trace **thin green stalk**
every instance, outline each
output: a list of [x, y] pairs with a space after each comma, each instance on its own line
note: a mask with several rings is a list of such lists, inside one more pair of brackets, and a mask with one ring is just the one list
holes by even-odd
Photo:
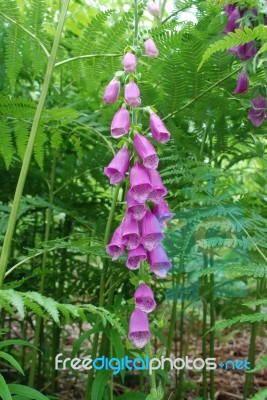
[[[249, 365], [251, 370], [255, 368], [255, 350], [256, 344], [257, 334], [259, 323], [256, 322], [252, 324], [249, 351], [248, 359]], [[252, 373], [247, 373], [245, 376], [244, 392], [243, 396], [243, 400], [246, 400], [253, 392], [254, 374]], [[265, 280], [261, 278], [257, 280], [257, 288], [258, 294], [257, 298], [260, 299], [261, 297], [261, 293], [265, 291], [261, 289], [263, 289], [265, 285]], [[258, 305], [257, 305], [255, 309], [255, 313], [259, 313], [262, 306]]]
[[[180, 274], [175, 278], [177, 279], [173, 279], [173, 285], [174, 293], [175, 293], [172, 305], [171, 317], [170, 322], [169, 331], [167, 340], [166, 353], [166, 358], [170, 358], [171, 350], [173, 339], [175, 335], [176, 324], [177, 306], [178, 289], [177, 286], [179, 284], [180, 280]], [[165, 365], [165, 372], [169, 372], [169, 365], [167, 362]], [[165, 380], [163, 383], [163, 388], [165, 392], [166, 383], [167, 384]]]
[[57, 28], [51, 52], [48, 61], [45, 77], [39, 101], [37, 107], [32, 126], [24, 157], [17, 185], [9, 219], [5, 236], [0, 259], [0, 287], [2, 286], [8, 262], [12, 242], [14, 234], [17, 216], [22, 195], [32, 155], [34, 144], [46, 98], [51, 80], [56, 57], [67, 11], [70, 0], [64, 0], [63, 6], [61, 11]]
[[[184, 347], [184, 327], [185, 307], [185, 302], [186, 301], [182, 300], [181, 305], [180, 325], [180, 352], [179, 357], [182, 358], [183, 358], [184, 352], [183, 345]], [[179, 372], [179, 383], [177, 388], [176, 395], [178, 400], [182, 400], [183, 398], [183, 389], [184, 373], [184, 369], [181, 369]], [[183, 284], [185, 283], [184, 274], [183, 275]]]
[[[257, 334], [258, 327], [258, 323], [256, 322], [252, 324], [250, 342], [249, 352], [248, 359], [250, 369], [254, 369], [255, 365], [255, 349]], [[253, 391], [253, 387], [254, 375], [253, 373], [247, 373], [245, 376], [244, 392], [243, 397], [244, 400], [247, 400], [250, 395], [251, 395]], [[261, 306], [257, 305], [255, 311], [256, 313], [260, 312], [260, 307]]]
[[[104, 247], [108, 244], [110, 238], [111, 230], [111, 226], [114, 219], [114, 215], [120, 186], [119, 184], [114, 191], [111, 208], [110, 211], [106, 227], [104, 238]], [[105, 261], [103, 264], [103, 268], [101, 272], [100, 288], [99, 295], [99, 307], [103, 307], [105, 300], [105, 289], [107, 269]], [[93, 369], [90, 369], [88, 375], [86, 389], [85, 400], [91, 400], [91, 390], [93, 381], [94, 373]], [[92, 359], [96, 358], [98, 345], [99, 335], [98, 331], [94, 336], [92, 347], [91, 356]], [[98, 318], [96, 323], [100, 323], [100, 318]]]
[[65, 64], [71, 62], [78, 60], [91, 58], [104, 57], [122, 57], [122, 54], [115, 53], [113, 54], [94, 54], [82, 55], [74, 57], [60, 61], [55, 64], [55, 68], [56, 68]]
[[[214, 285], [214, 274], [211, 274], [210, 277], [210, 328], [214, 327], [215, 323], [215, 306]], [[215, 400], [215, 381], [214, 370], [210, 370], [210, 400]], [[214, 358], [214, 348], [215, 332], [211, 330], [210, 335], [210, 358]], [[210, 261], [210, 265], [212, 268], [213, 264], [213, 260], [211, 256]]]
[[[153, 390], [155, 391], [157, 389], [156, 380], [155, 370], [152, 370], [152, 372], [150, 376], [150, 385], [151, 391]], [[146, 353], [150, 360], [151, 359], [153, 358], [152, 355], [151, 345], [150, 342], [145, 346]]]
[[[54, 188], [56, 169], [56, 155], [54, 152], [53, 158], [51, 172], [49, 188], [49, 201], [50, 207], [46, 210], [45, 227], [45, 232], [44, 241], [46, 242], [49, 240], [51, 227], [53, 220], [53, 211], [52, 207], [54, 200]], [[37, 318], [36, 325], [34, 341], [34, 345], [35, 347], [32, 351], [32, 358], [31, 356], [32, 362], [30, 367], [29, 378], [29, 386], [34, 386], [36, 372], [38, 353], [38, 349], [40, 342], [40, 337], [42, 330], [42, 326], [43, 322], [42, 317], [38, 316]], [[45, 279], [46, 271], [47, 257], [48, 253], [44, 252], [42, 261], [41, 272], [41, 277], [40, 288], [39, 290], [40, 294], [44, 294], [45, 288]]]
[[[207, 276], [202, 277], [202, 299], [203, 307], [202, 328], [202, 358], [205, 360], [207, 357], [207, 344], [206, 340], [207, 322], [207, 311], [208, 311], [206, 295], [204, 292], [208, 285]], [[206, 365], [205, 365], [202, 372], [203, 378], [203, 387], [202, 391], [203, 391], [202, 395], [203, 399], [207, 399], [207, 376]], [[208, 264], [208, 261], [207, 256], [204, 255], [204, 268], [207, 268]]]

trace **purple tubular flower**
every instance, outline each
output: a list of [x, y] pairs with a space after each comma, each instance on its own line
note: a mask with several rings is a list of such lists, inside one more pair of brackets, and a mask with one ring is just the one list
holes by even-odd
[[153, 136], [155, 140], [161, 143], [164, 143], [170, 140], [170, 132], [168, 131], [160, 117], [157, 114], [153, 113], [150, 116], [150, 128]]
[[158, 17], [160, 13], [160, 9], [159, 8], [155, 2], [151, 0], [147, 4], [147, 9], [150, 14], [155, 17]]
[[128, 151], [127, 147], [122, 147], [114, 157], [108, 166], [104, 168], [104, 172], [106, 176], [110, 179], [110, 184], [117, 184], [123, 181], [125, 177], [125, 175], [129, 168], [130, 154], [129, 149]]
[[140, 237], [139, 229], [138, 225], [138, 221], [134, 219], [129, 215], [126, 215], [126, 216], [121, 225], [121, 229], [122, 241], [123, 245], [127, 246], [129, 250], [133, 250], [137, 248], [139, 246], [141, 238]]
[[136, 57], [133, 53], [129, 52], [127, 52], [124, 57], [123, 60], [122, 64], [123, 62], [124, 71], [127, 73], [131, 73], [135, 72], [137, 66], [137, 62]]
[[140, 106], [141, 102], [140, 93], [138, 86], [132, 79], [125, 87], [125, 91], [124, 95], [125, 101], [128, 105], [132, 107], [136, 107]]
[[135, 270], [139, 268], [141, 262], [147, 259], [147, 255], [142, 245], [139, 245], [136, 249], [130, 250], [129, 249], [128, 258], [126, 264], [127, 268], [132, 269], [130, 270]]
[[159, 278], [166, 278], [168, 270], [171, 269], [172, 265], [168, 258], [166, 253], [164, 249], [160, 244], [156, 248], [149, 252], [148, 253], [148, 259], [150, 266], [150, 272], [152, 272]]
[[254, 126], [258, 127], [263, 123], [264, 119], [267, 116], [265, 112], [266, 106], [266, 99], [262, 97], [258, 97], [251, 100], [253, 107], [249, 112], [248, 117], [250, 119]]
[[126, 106], [122, 106], [115, 114], [112, 121], [111, 126], [111, 134], [114, 138], [118, 138], [125, 135], [129, 131], [130, 125], [130, 115], [129, 111], [124, 107]]
[[148, 200], [150, 200], [156, 204], [158, 204], [167, 193], [167, 189], [165, 188], [163, 184], [160, 176], [157, 170], [153, 169], [154, 170], [150, 169], [148, 172], [150, 180], [151, 186], [152, 184], [152, 189], [150, 193], [149, 192]]
[[127, 211], [132, 217], [138, 221], [142, 219], [146, 213], [147, 209], [145, 205], [146, 204], [141, 204], [134, 199], [130, 191], [128, 191], [127, 194]]
[[158, 167], [159, 159], [157, 155], [156, 151], [154, 147], [147, 138], [137, 133], [135, 133], [134, 140], [134, 146], [135, 150], [140, 158], [142, 159], [143, 163], [144, 166], [149, 169], [155, 169]]
[[152, 58], [156, 58], [158, 56], [159, 52], [152, 38], [148, 38], [144, 43], [145, 52], [147, 57]]
[[245, 61], [254, 58], [257, 53], [256, 40], [243, 44], [236, 46], [233, 47], [226, 51], [230, 54], [234, 54], [238, 57], [243, 61]]
[[235, 94], [239, 94], [247, 92], [249, 84], [249, 79], [247, 74], [245, 70], [244, 70], [239, 74], [236, 87], [233, 93]]
[[111, 104], [116, 102], [119, 96], [120, 88], [120, 82], [117, 78], [113, 78], [107, 86], [105, 90], [105, 92], [103, 96], [103, 99], [106, 104]]
[[154, 206], [153, 210], [153, 214], [156, 216], [160, 223], [163, 223], [168, 220], [172, 218], [174, 215], [170, 210], [167, 203], [163, 198], [159, 203]]
[[109, 245], [106, 246], [106, 252], [110, 255], [112, 256], [112, 260], [114, 261], [116, 260], [124, 253], [125, 247], [122, 242], [121, 229], [121, 224], [115, 231], [109, 244]]
[[153, 214], [148, 210], [141, 222], [142, 237], [141, 241], [144, 247], [147, 251], [150, 251], [156, 248], [159, 242], [160, 241], [164, 238], [164, 234], [163, 233], [159, 222], [155, 215]]
[[148, 319], [147, 314], [140, 310], [141, 309], [136, 308], [133, 312], [130, 318], [129, 327], [129, 333], [128, 337], [135, 347], [139, 349], [143, 348], [149, 341], [151, 338]]
[[131, 168], [130, 173], [130, 192], [133, 198], [139, 203], [144, 203], [147, 199], [152, 188], [147, 170], [139, 162], [135, 162], [134, 166]]
[[156, 305], [153, 292], [150, 287], [146, 285], [143, 283], [141, 283], [137, 290], [136, 290], [134, 295], [135, 301], [136, 309], [140, 309], [142, 311], [146, 313], [150, 313], [151, 312], [155, 309]]
[[231, 13], [229, 16], [227, 24], [224, 30], [225, 35], [226, 34], [230, 32], [234, 32], [238, 27], [238, 22], [237, 22], [240, 17], [240, 13], [238, 8], [236, 6], [235, 8]]
[[236, 6], [231, 4], [227, 5], [225, 7], [225, 12], [229, 17], [232, 13], [236, 8]]

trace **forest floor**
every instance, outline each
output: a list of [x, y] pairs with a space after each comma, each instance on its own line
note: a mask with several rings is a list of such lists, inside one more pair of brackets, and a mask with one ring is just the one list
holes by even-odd
[[[249, 330], [243, 328], [239, 330], [225, 330], [215, 342], [215, 355], [217, 363], [229, 360], [247, 360], [248, 356], [250, 335]], [[228, 368], [230, 369], [219, 368], [215, 370], [215, 378], [216, 400], [226, 400], [243, 399], [243, 389], [245, 377], [245, 371], [236, 369]], [[84, 397], [84, 391], [87, 374], [86, 372], [66, 370], [60, 372], [58, 378], [58, 395], [64, 400], [82, 400]], [[185, 400], [193, 400], [197, 398], [201, 398], [202, 386], [202, 373], [190, 370], [185, 370], [183, 388]], [[198, 332], [191, 330], [185, 323], [184, 342], [184, 355], [188, 355], [190, 359], [201, 357], [202, 353], [202, 346], [201, 335], [199, 335], [200, 325], [195, 327]], [[114, 377], [114, 392], [118, 395], [123, 393], [124, 389], [133, 391], [138, 390], [138, 375], [127, 375], [124, 386], [121, 382], [120, 378]], [[75, 341], [79, 336], [78, 330], [74, 329], [69, 325], [67, 328], [67, 335], [64, 350], [65, 354], [70, 354]], [[255, 373], [255, 393], [267, 387], [267, 369]], [[258, 360], [266, 353], [267, 343], [264, 337], [258, 336], [256, 343], [256, 366]], [[177, 338], [173, 345], [171, 357], [172, 359], [179, 357], [179, 341]], [[177, 376], [174, 370], [169, 372], [169, 376], [174, 384], [170, 390], [170, 394], [175, 392], [177, 381]], [[209, 340], [207, 336], [207, 355], [209, 348]], [[176, 395], [171, 395], [169, 399], [174, 400]], [[90, 342], [84, 342], [83, 349], [87, 343], [90, 348]], [[209, 374], [207, 374], [207, 380], [209, 384]], [[185, 336], [191, 331], [190, 337]]]

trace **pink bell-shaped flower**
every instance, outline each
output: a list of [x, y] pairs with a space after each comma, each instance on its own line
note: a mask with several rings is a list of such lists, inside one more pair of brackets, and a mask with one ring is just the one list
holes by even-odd
[[147, 253], [148, 259], [150, 266], [150, 272], [153, 272], [157, 277], [162, 279], [166, 278], [168, 270], [171, 269], [172, 265], [169, 259], [168, 258], [163, 246], [159, 245], [156, 248], [151, 251]]
[[138, 222], [138, 221], [134, 219], [129, 215], [127, 214], [124, 219], [121, 225], [121, 228], [122, 242], [129, 250], [133, 250], [137, 248], [139, 245], [141, 240], [139, 231]]
[[155, 2], [151, 0], [147, 4], [147, 9], [150, 14], [155, 17], [158, 17], [160, 14], [160, 10], [158, 6]]
[[157, 204], [158, 204], [167, 193], [167, 189], [166, 188], [163, 184], [160, 175], [157, 170], [153, 169], [149, 169], [148, 172], [150, 180], [151, 186], [152, 184], [152, 189], [149, 194], [148, 199]]
[[140, 158], [141, 158], [144, 166], [148, 169], [155, 169], [158, 167], [159, 159], [157, 155], [156, 151], [154, 147], [147, 138], [143, 136], [138, 133], [135, 133], [134, 140], [134, 146], [135, 150]]
[[130, 126], [130, 114], [128, 110], [127, 110], [125, 106], [122, 106], [115, 114], [112, 121], [111, 126], [111, 134], [114, 138], [118, 138], [128, 133]]
[[107, 86], [105, 90], [105, 92], [103, 96], [103, 99], [106, 104], [111, 104], [116, 102], [119, 96], [120, 90], [120, 82], [117, 78], [113, 78]]
[[170, 140], [170, 133], [165, 126], [163, 122], [157, 114], [153, 113], [150, 116], [150, 128], [153, 136], [155, 140], [161, 143], [164, 143]]
[[140, 92], [140, 91], [137, 84], [132, 80], [125, 86], [125, 88], [124, 97], [125, 101], [129, 106], [134, 107], [139, 107], [141, 103]]
[[112, 260], [114, 261], [116, 260], [124, 253], [125, 247], [122, 242], [121, 229], [121, 224], [115, 231], [109, 244], [109, 245], [106, 246], [106, 252], [110, 255], [112, 256]]
[[124, 57], [123, 60], [122, 64], [123, 62], [124, 71], [127, 73], [134, 73], [136, 69], [137, 65], [137, 61], [136, 57], [133, 53], [129, 52], [127, 52]]
[[148, 38], [144, 43], [145, 52], [147, 57], [152, 58], [156, 58], [158, 56], [159, 52], [152, 38]]
[[163, 198], [159, 203], [154, 206], [153, 210], [153, 214], [156, 216], [160, 223], [163, 223], [172, 218], [174, 215], [170, 210], [167, 203]]
[[141, 283], [137, 290], [136, 290], [134, 295], [136, 307], [137, 308], [146, 313], [150, 313], [151, 312], [155, 309], [156, 305], [153, 292], [150, 287], [143, 283]]
[[129, 168], [130, 154], [129, 149], [128, 151], [127, 147], [122, 147], [114, 157], [113, 159], [108, 166], [104, 168], [104, 172], [106, 176], [110, 179], [110, 184], [117, 184], [123, 181], [125, 177], [125, 175]]
[[144, 203], [147, 199], [152, 188], [147, 170], [139, 162], [135, 162], [134, 166], [131, 168], [130, 173], [130, 192], [132, 196], [136, 201], [140, 203]]
[[129, 325], [129, 332], [128, 337], [135, 347], [139, 349], [143, 348], [149, 341], [151, 337], [148, 318], [146, 313], [137, 308], [138, 309], [135, 309], [131, 315]]
[[134, 199], [130, 191], [128, 191], [127, 194], [127, 211], [132, 217], [138, 221], [142, 219], [146, 213], [147, 209], [145, 205], [146, 204], [139, 203]]
[[247, 74], [245, 70], [244, 70], [239, 74], [236, 87], [233, 93], [236, 94], [241, 94], [247, 92], [249, 85], [249, 79]]
[[138, 269], [140, 266], [141, 262], [147, 259], [147, 255], [146, 252], [141, 244], [138, 247], [132, 250], [129, 250], [128, 257], [126, 264], [127, 268], [134, 270]]
[[160, 224], [156, 217], [149, 211], [148, 210], [146, 214], [144, 217], [141, 222], [142, 238], [141, 242], [146, 250], [149, 251], [153, 250], [164, 237]]

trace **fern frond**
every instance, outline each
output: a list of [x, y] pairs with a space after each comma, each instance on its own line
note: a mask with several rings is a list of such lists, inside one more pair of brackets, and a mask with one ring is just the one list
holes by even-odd
[[11, 134], [9, 127], [3, 119], [1, 119], [0, 122], [0, 154], [3, 158], [5, 162], [5, 164], [7, 168], [8, 169], [11, 163], [13, 154], [14, 152], [13, 144]]
[[0, 115], [9, 116], [21, 119], [22, 115], [24, 120], [26, 118], [31, 118], [34, 116], [36, 108], [36, 104], [31, 99], [18, 97], [14, 97], [10, 98], [2, 95], [0, 95]]
[[[254, 373], [263, 369], [267, 368], [267, 355], [265, 355], [257, 362], [257, 366], [253, 369], [247, 372], [251, 373]], [[266, 399], [267, 397], [267, 389], [266, 391]]]
[[104, 308], [96, 307], [91, 304], [76, 305], [59, 303], [50, 297], [46, 297], [37, 292], [30, 291], [28, 292], [19, 292], [12, 289], [0, 290], [0, 305], [6, 310], [12, 314], [14, 314], [12, 307], [16, 309], [21, 318], [24, 318], [26, 306], [29, 308], [35, 313], [45, 318], [49, 316], [59, 325], [60, 312], [68, 321], [71, 316], [74, 319], [80, 318], [86, 321], [86, 317], [85, 313], [90, 313], [100, 315], [104, 327], [108, 322], [113, 326], [125, 337], [125, 331], [121, 325], [117, 317]]
[[11, 18], [15, 20], [19, 20], [19, 16], [20, 14], [18, 6], [16, 0], [1, 0], [0, 3], [0, 10], [10, 17]]
[[267, 36], [267, 27], [263, 25], [260, 25], [252, 29], [246, 26], [245, 25], [244, 30], [237, 29], [233, 32], [228, 33], [222, 40], [216, 42], [209, 47], [204, 54], [198, 68], [199, 71], [203, 64], [215, 53], [219, 51], [224, 51], [238, 45], [248, 43], [254, 40], [258, 39], [262, 40], [266, 40]]
[[[207, 276], [215, 273], [219, 270], [224, 273], [229, 274], [232, 276], [237, 277], [245, 276], [249, 277], [260, 278], [267, 277], [267, 265], [250, 263], [245, 265], [229, 265], [209, 268], [198, 270], [200, 271], [194, 271], [191, 275], [191, 279], [194, 280], [198, 279], [201, 276]], [[249, 303], [250, 305], [254, 305], [254, 301], [253, 304]]]
[[257, 0], [220, 0], [208, 0], [214, 4], [220, 5], [221, 6], [225, 6], [229, 4], [238, 4], [239, 7], [247, 7], [252, 8], [257, 6]]
[[23, 160], [26, 148], [29, 135], [29, 124], [23, 121], [16, 120], [14, 123], [14, 132], [17, 149], [19, 157]]
[[44, 127], [42, 123], [40, 123], [38, 129], [36, 137], [34, 144], [33, 153], [34, 151], [34, 158], [38, 165], [41, 169], [43, 168], [44, 156], [44, 145], [47, 140], [47, 137], [45, 133], [44, 132]]
[[[29, 30], [39, 39], [42, 37], [43, 27], [45, 19], [46, 5], [44, 0], [32, 0], [31, 6], [27, 21], [29, 26]], [[30, 53], [32, 61], [33, 68], [35, 73], [40, 73], [44, 64], [45, 58], [44, 53], [39, 44], [35, 41], [31, 41]]]
[[22, 66], [22, 52], [21, 52], [23, 40], [23, 36], [18, 26], [14, 25], [9, 28], [5, 41], [5, 51], [6, 71], [12, 90], [14, 90], [17, 78]]
[[234, 318], [217, 322], [214, 327], [209, 330], [212, 331], [217, 331], [222, 330], [226, 328], [228, 328], [235, 324], [244, 323], [249, 323], [251, 324], [257, 322], [267, 322], [267, 316], [266, 314], [256, 313], [252, 313], [254, 314], [245, 315], [245, 314], [238, 316], [234, 317]]
[[25, 315], [24, 307], [24, 303], [23, 298], [19, 293], [12, 289], [10, 289], [8, 290], [0, 291], [0, 297], [5, 298], [3, 299], [7, 301], [15, 308], [16, 308], [19, 314], [23, 319]]

